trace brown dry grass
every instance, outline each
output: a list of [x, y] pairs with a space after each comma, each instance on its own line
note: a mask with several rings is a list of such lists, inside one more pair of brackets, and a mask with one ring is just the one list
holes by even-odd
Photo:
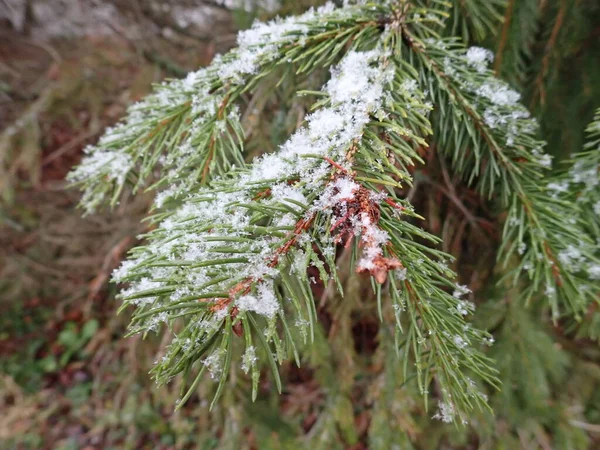
[[[176, 419], [188, 413], [177, 413], [165, 426], [177, 394], [177, 385], [153, 391], [147, 371], [161, 350], [161, 343], [122, 339], [128, 319], [126, 314], [117, 317], [114, 290], [108, 283], [110, 274], [143, 230], [140, 220], [148, 208], [148, 197], [128, 198], [113, 212], [84, 218], [76, 207], [80, 193], [66, 189], [65, 174], [80, 160], [83, 147], [97, 138], [101, 131], [124, 114], [126, 106], [147, 93], [151, 85], [168, 75], [157, 65], [137, 52], [136, 44], [119, 37], [85, 38], [76, 42], [40, 43], [20, 35], [3, 31], [0, 41], [0, 78], [3, 90], [0, 96], [0, 305], [0, 353], [3, 362], [0, 383], [0, 447], [5, 448], [122, 448], [184, 448], [186, 439], [176, 438], [170, 430], [194, 427], [188, 421]], [[172, 64], [192, 69], [212, 58], [212, 45], [190, 40], [176, 44], [157, 40], [152, 47], [176, 57]], [[58, 361], [70, 350], [61, 339], [67, 328], [79, 333], [88, 322], [98, 323], [98, 330], [85, 342], [85, 346], [56, 367], [41, 368], [38, 361], [50, 358]]]

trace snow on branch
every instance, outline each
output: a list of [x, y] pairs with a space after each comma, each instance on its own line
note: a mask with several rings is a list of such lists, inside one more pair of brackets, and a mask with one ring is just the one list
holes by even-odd
[[[580, 227], [572, 212], [573, 206], [559, 200], [544, 189], [543, 180], [551, 166], [552, 158], [543, 152], [545, 143], [537, 139], [538, 126], [525, 107], [520, 104], [520, 95], [504, 82], [496, 78], [486, 66], [493, 61], [491, 52], [480, 48], [467, 49], [456, 39], [419, 39], [411, 36], [410, 47], [419, 59], [421, 84], [429, 91], [439, 108], [434, 121], [438, 145], [453, 163], [455, 169], [467, 182], [476, 184], [482, 195], [499, 198], [503, 206], [509, 208], [505, 225], [501, 253], [505, 266], [513, 255], [519, 254], [520, 264], [509, 275], [515, 286], [524, 276], [529, 282], [522, 294], [526, 302], [543, 291], [556, 320], [563, 313], [579, 315], [593, 299], [596, 291], [582, 273], [583, 265], [593, 263], [593, 242]], [[564, 226], [564, 217], [572, 216], [570, 226]], [[565, 186], [552, 184], [548, 188]]]
[[[152, 188], [164, 187], [159, 203], [186, 191], [197, 183], [205, 184], [216, 175], [222, 175], [234, 167], [244, 166], [243, 154], [244, 134], [240, 122], [239, 97], [280, 64], [295, 64], [306, 73], [332, 62], [345, 43], [360, 35], [354, 42], [369, 38], [378, 26], [375, 20], [378, 11], [359, 6], [336, 8], [330, 3], [301, 15], [264, 23], [256, 23], [251, 29], [239, 32], [238, 47], [224, 56], [217, 56], [210, 66], [191, 73], [185, 79], [165, 82], [158, 86], [154, 93], [129, 108], [127, 117], [113, 128], [109, 129], [96, 145], [86, 147], [84, 160], [69, 176], [69, 180], [85, 188], [81, 205], [90, 213], [107, 201], [112, 205], [117, 203], [126, 184], [130, 184], [135, 190], [145, 187], [148, 180], [156, 180], [156, 169], [160, 169], [159, 182]], [[328, 61], [321, 61], [318, 66], [310, 57], [314, 51], [327, 50]]]
[[[507, 212], [501, 254], [517, 261], [507, 273], [517, 286], [527, 277], [521, 292], [526, 300], [545, 294], [554, 313], [580, 313], [596, 292], [588, 281], [598, 274], [588, 232], [578, 227], [584, 220], [563, 196], [578, 190], [593, 196], [598, 168], [582, 157], [573, 167], [570, 178], [545, 182], [551, 161], [537, 137], [537, 125], [519, 101], [519, 94], [490, 73], [491, 53], [483, 48], [466, 48], [456, 39], [440, 38], [448, 6], [443, 2], [406, 1], [362, 2], [337, 8], [329, 5], [297, 17], [256, 25], [240, 34], [239, 48], [219, 58], [209, 67], [159, 87], [155, 93], [130, 109], [129, 116], [101, 139], [70, 177], [85, 188], [83, 203], [92, 211], [108, 195], [115, 204], [125, 183], [157, 189], [155, 227], [114, 274], [114, 281], [128, 285], [121, 293], [125, 305], [135, 306], [131, 333], [148, 333], [164, 326], [176, 331], [165, 355], [152, 370], [157, 381], [164, 384], [180, 373], [193, 377], [179, 404], [183, 404], [194, 392], [205, 372], [218, 383], [213, 405], [222, 393], [235, 357], [251, 379], [255, 398], [262, 367], [270, 367], [275, 385], [282, 390], [277, 366], [290, 356], [299, 361], [296, 340], [312, 341], [318, 323], [313, 291], [315, 282], [335, 286], [343, 294], [336, 257], [343, 248], [351, 248], [353, 270], [371, 279], [381, 319], [387, 299], [396, 320], [398, 353], [403, 356], [404, 379], [413, 379], [426, 399], [431, 385], [435, 384], [439, 409], [435, 416], [443, 421], [466, 421], [472, 408], [488, 406], [476, 383], [497, 386], [496, 372], [480, 346], [493, 343], [493, 337], [467, 323], [475, 306], [465, 298], [469, 288], [453, 283], [455, 275], [446, 264], [452, 257], [434, 248], [441, 240], [417, 226], [421, 219], [399, 190], [412, 183], [415, 170], [431, 143], [451, 161], [454, 172]], [[244, 139], [240, 119], [241, 96], [260, 83], [270, 83], [266, 75], [284, 66], [302, 74], [332, 66], [331, 75], [302, 126], [274, 153], [261, 155], [249, 164], [243, 160]]]

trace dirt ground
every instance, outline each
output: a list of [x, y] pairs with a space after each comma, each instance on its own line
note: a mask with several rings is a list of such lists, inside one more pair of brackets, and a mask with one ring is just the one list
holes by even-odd
[[35, 2], [33, 11], [20, 9], [26, 2], [8, 0], [0, 5], [0, 406], [0, 448], [33, 449], [188, 448], [193, 431], [202, 421], [193, 406], [174, 415], [172, 406], [177, 394], [176, 389], [153, 389], [146, 371], [161, 351], [161, 343], [121, 338], [128, 320], [127, 313], [117, 316], [114, 288], [107, 283], [111, 272], [142, 230], [140, 221], [148, 206], [148, 198], [128, 199], [114, 212], [84, 218], [76, 207], [80, 193], [66, 188], [65, 175], [80, 160], [83, 148], [123, 115], [127, 106], [147, 93], [153, 83], [182, 74], [209, 62], [216, 52], [226, 51], [235, 41], [234, 26], [229, 13], [220, 8], [156, 10], [134, 6], [145, 2]]

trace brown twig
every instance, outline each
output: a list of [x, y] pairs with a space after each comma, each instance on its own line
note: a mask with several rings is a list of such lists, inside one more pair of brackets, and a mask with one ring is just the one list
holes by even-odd
[[566, 0], [561, 0], [561, 5], [549, 39], [545, 46], [544, 52], [545, 52], [542, 62], [542, 68], [538, 74], [534, 83], [535, 85], [535, 93], [540, 95], [533, 95], [530, 104], [530, 111], [535, 108], [538, 96], [541, 105], [545, 104], [546, 93], [544, 85], [544, 79], [548, 72], [552, 50], [554, 47], [564, 20], [566, 12]]
[[100, 127], [96, 126], [84, 132], [72, 139], [50, 154], [45, 157], [42, 162], [42, 168], [48, 165], [52, 162], [74, 149], [79, 145], [89, 139], [93, 137], [100, 131]]
[[494, 70], [497, 76], [501, 69], [504, 52], [508, 40], [509, 30], [511, 25], [514, 8], [514, 4], [515, 0], [509, 0], [506, 10], [500, 39], [497, 51], [495, 57]]

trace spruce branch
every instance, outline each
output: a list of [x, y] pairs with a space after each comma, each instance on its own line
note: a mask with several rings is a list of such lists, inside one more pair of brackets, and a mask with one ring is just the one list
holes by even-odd
[[108, 200], [111, 205], [117, 204], [125, 184], [133, 185], [134, 192], [147, 186], [148, 180], [158, 180], [151, 188], [162, 188], [157, 206], [198, 184], [205, 184], [216, 175], [222, 175], [235, 166], [243, 166], [244, 131], [240, 121], [241, 96], [250, 91], [267, 75], [283, 65], [295, 64], [297, 73], [308, 74], [317, 68], [328, 67], [340, 53], [364, 44], [379, 34], [381, 8], [374, 5], [358, 6], [336, 9], [330, 4], [299, 16], [264, 24], [257, 24], [249, 30], [241, 32], [238, 39], [239, 47], [224, 56], [218, 56], [209, 67], [190, 73], [184, 80], [171, 80], [155, 87], [156, 92], [130, 107], [126, 118], [103, 135], [97, 145], [85, 149], [86, 156], [79, 167], [70, 174], [69, 179], [84, 188], [82, 206], [90, 213]]
[[529, 310], [525, 309], [517, 302], [505, 302], [506, 311], [503, 322], [497, 332], [498, 342], [490, 352], [499, 362], [498, 367], [503, 385], [511, 385], [512, 389], [503, 390], [491, 402], [503, 410], [506, 417], [514, 426], [518, 426], [543, 405], [547, 405], [557, 393], [555, 387], [563, 381], [569, 367], [569, 360], [564, 350], [557, 348], [555, 342], [545, 328]]
[[455, 39], [420, 39], [405, 29], [403, 33], [420, 69], [420, 80], [440, 108], [434, 118], [435, 136], [441, 149], [453, 163], [454, 170], [463, 176], [468, 183], [475, 183], [483, 196], [499, 198], [501, 204], [510, 207], [503, 235], [501, 254], [505, 267], [513, 255], [520, 255], [521, 262], [510, 274], [516, 285], [524, 274], [528, 282], [522, 293], [527, 301], [544, 290], [555, 319], [562, 313], [580, 315], [594, 295], [591, 288], [580, 289], [590, 283], [580, 273], [580, 267], [572, 264], [564, 257], [573, 246], [581, 247], [585, 258], [591, 258], [589, 251], [591, 244], [576, 222], [565, 225], [564, 217], [572, 213], [572, 206], [551, 196], [541, 183], [551, 165], [551, 157], [543, 153], [544, 143], [536, 139], [537, 125], [525, 108], [518, 103], [520, 96], [505, 83], [494, 77], [487, 67], [493, 56], [488, 50], [474, 47], [467, 49]]
[[[149, 244], [135, 249], [133, 257], [114, 275], [117, 281], [130, 281], [130, 288], [123, 292], [125, 303], [137, 305], [133, 320], [134, 331], [154, 330], [162, 322], [169, 324], [183, 316], [187, 324], [174, 340], [165, 357], [153, 370], [158, 382], [165, 382], [201, 359], [203, 364], [198, 377], [206, 370], [223, 384], [230, 367], [232, 335], [245, 336], [244, 365], [253, 371], [255, 397], [258, 378], [256, 359], [265, 358], [278, 381], [276, 364], [295, 352], [286, 315], [292, 315], [304, 339], [313, 340], [316, 317], [307, 267], [315, 264], [324, 283], [333, 278], [339, 286], [335, 263], [335, 244], [356, 245], [356, 270], [372, 275], [380, 299], [382, 286], [389, 278], [394, 302], [405, 304], [410, 312], [410, 335], [419, 343], [404, 342], [416, 359], [423, 393], [433, 378], [440, 384], [447, 409], [443, 419], [465, 418], [468, 411], [486, 400], [462, 372], [468, 370], [494, 384], [490, 363], [476, 348], [487, 336], [464, 324], [465, 302], [443, 290], [455, 288], [446, 278], [454, 274], [436, 260], [450, 258], [416, 242], [423, 239], [435, 242], [434, 238], [405, 220], [398, 220], [398, 214], [417, 217], [408, 204], [395, 196], [393, 188], [410, 179], [408, 168], [419, 157], [414, 149], [427, 144], [420, 134], [430, 132], [424, 95], [416, 90], [416, 81], [395, 66], [387, 51], [348, 52], [326, 86], [327, 98], [319, 101], [319, 108], [307, 119], [308, 127], [298, 131], [277, 153], [263, 156], [260, 160], [195, 193], [158, 225], [147, 237]], [[400, 272], [404, 282], [399, 286], [388, 273]], [[257, 334], [262, 352], [255, 351]], [[183, 400], [193, 392], [194, 382]], [[428, 363], [420, 362], [427, 353]], [[384, 45], [393, 41], [384, 37]]]
[[589, 237], [572, 243], [559, 257], [564, 263], [575, 267], [583, 278], [580, 282], [579, 288], [588, 291], [591, 298], [584, 317], [582, 323], [574, 323], [572, 328], [578, 328], [578, 333], [597, 340], [600, 336], [600, 293], [597, 286], [600, 280], [600, 109], [598, 109], [593, 120], [586, 129], [587, 139], [583, 151], [574, 154], [571, 160], [566, 163], [566, 168], [559, 172], [547, 185], [548, 192], [557, 200], [570, 205], [574, 204], [578, 205], [578, 217], [569, 217], [568, 222], [577, 221]]
[[536, 0], [509, 0], [499, 35], [494, 64], [494, 72], [512, 85], [522, 87], [526, 81], [528, 68], [527, 62], [532, 57], [532, 48], [539, 30], [540, 3]]
[[[312, 285], [319, 282], [344, 292], [336, 264], [341, 246], [351, 249], [351, 265], [356, 272], [370, 277], [381, 319], [387, 300], [393, 307], [396, 330], [394, 347], [403, 360], [403, 380], [414, 379], [425, 399], [434, 387], [440, 410], [434, 416], [446, 422], [466, 421], [471, 410], [488, 406], [476, 383], [498, 386], [496, 372], [480, 347], [493, 341], [490, 335], [471, 326], [466, 319], [475, 307], [463, 298], [470, 290], [453, 282], [455, 275], [447, 266], [452, 257], [434, 248], [440, 240], [417, 226], [422, 219], [399, 193], [413, 182], [414, 165], [425, 164], [420, 155], [432, 140], [452, 163], [453, 171], [508, 211], [501, 252], [506, 263], [519, 259], [508, 273], [517, 285], [529, 279], [521, 294], [528, 300], [545, 288], [555, 318], [561, 312], [578, 314], [595, 295], [570, 249], [576, 243], [588, 262], [588, 238], [580, 230], [582, 220], [564, 221], [574, 210], [566, 199], [552, 194], [544, 179], [551, 161], [536, 136], [537, 126], [519, 101], [519, 95], [487, 70], [493, 54], [481, 48], [466, 49], [456, 38], [440, 38], [451, 4], [436, 0], [368, 2], [336, 9], [331, 6], [294, 18], [254, 27], [240, 36], [240, 48], [221, 58], [209, 68], [159, 88], [158, 92], [133, 108], [130, 117], [106, 137], [72, 177], [87, 189], [83, 200], [92, 210], [108, 194], [114, 204], [127, 180], [140, 189], [151, 177], [158, 192], [154, 228], [114, 274], [114, 281], [129, 284], [121, 293], [123, 308], [134, 305], [131, 333], [147, 333], [166, 326], [174, 336], [163, 359], [153, 368], [153, 376], [162, 384], [182, 373], [188, 381], [179, 405], [191, 397], [206, 373], [216, 382], [213, 406], [226, 389], [227, 378], [238, 362], [252, 380], [252, 398], [256, 398], [262, 368], [267, 367], [279, 392], [282, 388], [277, 367], [290, 357], [299, 362], [298, 342], [311, 343], [319, 333]], [[237, 108], [245, 95], [279, 68], [292, 64], [300, 74], [335, 64], [330, 79], [320, 92], [303, 91], [318, 98], [304, 124], [276, 152], [262, 155], [250, 163], [243, 162], [244, 138]], [[309, 268], [319, 276], [309, 277]]]
[[487, 36], [495, 34], [499, 24], [503, 21], [502, 13], [505, 9], [507, 5], [507, 0], [492, 0], [483, 2], [475, 0], [452, 0], [452, 7], [451, 18], [448, 22], [447, 31], [451, 36], [460, 36], [464, 42], [469, 42], [473, 40], [480, 41], [484, 40]]
[[[583, 216], [582, 222], [587, 226], [587, 230], [596, 241], [600, 238], [600, 113], [600, 109], [597, 109], [593, 120], [586, 129], [587, 139], [583, 151], [575, 154], [569, 164], [569, 170], [561, 174], [559, 178], [547, 186], [555, 195], [562, 196], [566, 194], [568, 200], [575, 201], [580, 204], [580, 210]], [[591, 276], [595, 274], [597, 280], [600, 275], [597, 270], [589, 270]]]

